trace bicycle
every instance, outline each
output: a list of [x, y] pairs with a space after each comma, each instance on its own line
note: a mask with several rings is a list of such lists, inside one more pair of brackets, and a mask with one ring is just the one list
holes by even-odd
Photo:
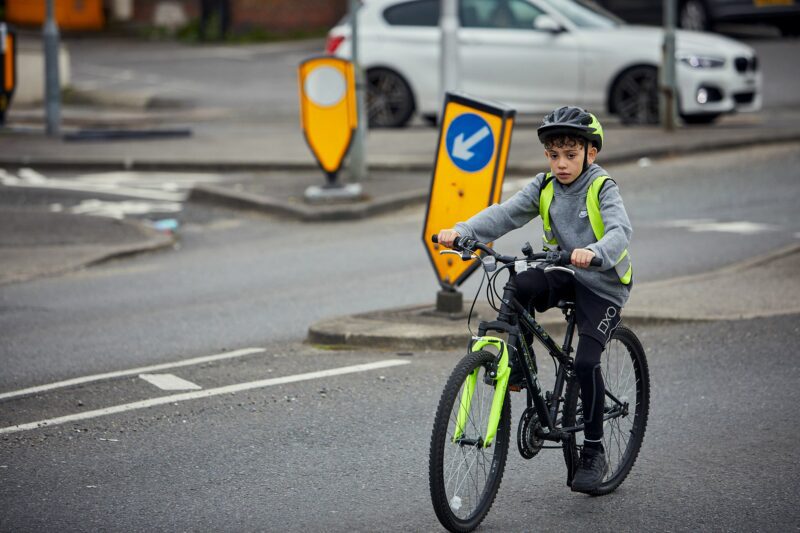
[[[523, 382], [517, 389], [526, 391], [527, 406], [518, 421], [517, 448], [524, 459], [532, 459], [544, 448], [562, 449], [567, 469], [567, 486], [571, 485], [582, 446], [578, 439], [584, 428], [578, 381], [575, 375], [572, 343], [576, 325], [574, 301], [562, 301], [557, 304], [566, 319], [566, 333], [561, 347], [554, 340], [515, 297], [513, 279], [517, 273], [531, 267], [568, 270], [569, 252], [534, 253], [528, 243], [522, 248], [523, 258], [501, 255], [486, 244], [461, 237], [455, 241], [452, 249], [441, 253], [459, 253], [463, 260], [481, 259], [484, 268], [489, 302], [498, 313], [497, 320], [479, 323], [477, 336], [473, 335], [466, 356], [456, 365], [445, 386], [437, 408], [431, 440], [429, 464], [429, 479], [432, 502], [438, 519], [448, 530], [461, 532], [474, 530], [487, 515], [494, 501], [502, 479], [510, 441], [511, 411], [508, 381], [513, 365], [522, 370]], [[644, 350], [635, 333], [620, 324], [612, 334], [603, 355], [602, 371], [606, 386], [604, 413], [604, 443], [609, 469], [600, 486], [589, 494], [602, 495], [614, 491], [626, 478], [638, 455], [645, 434], [649, 405], [649, 373]], [[524, 341], [523, 331], [527, 331], [545, 347], [555, 364], [555, 382], [551, 390], [543, 392], [534, 353]], [[498, 307], [493, 298], [500, 296], [495, 287], [497, 276], [506, 269], [509, 273]], [[487, 336], [487, 332], [496, 332], [507, 337]], [[599, 259], [595, 258], [591, 265], [598, 266]]]

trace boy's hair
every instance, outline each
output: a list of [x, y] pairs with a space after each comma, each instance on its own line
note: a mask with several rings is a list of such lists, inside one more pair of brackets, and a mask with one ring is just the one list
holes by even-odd
[[[581, 137], [569, 135], [555, 134], [545, 138], [543, 142], [545, 149], [549, 150], [553, 148], [578, 148], [584, 146], [586, 140]], [[597, 145], [593, 142], [591, 142], [592, 147]]]

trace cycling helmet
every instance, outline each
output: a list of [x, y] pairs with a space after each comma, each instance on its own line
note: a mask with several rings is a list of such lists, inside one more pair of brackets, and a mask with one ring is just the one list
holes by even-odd
[[595, 116], [581, 108], [572, 106], [564, 106], [553, 111], [546, 115], [537, 131], [539, 139], [544, 145], [545, 139], [555, 135], [566, 135], [577, 136], [595, 144], [599, 152], [602, 148], [603, 140], [603, 130], [601, 124]]

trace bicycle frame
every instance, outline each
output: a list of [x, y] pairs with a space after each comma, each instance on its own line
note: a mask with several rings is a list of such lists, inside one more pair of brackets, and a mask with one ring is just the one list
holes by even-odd
[[[563, 346], [559, 347], [553, 339], [516, 298], [516, 288], [511, 282], [516, 271], [511, 267], [511, 277], [505, 286], [500, 309], [497, 320], [490, 322], [480, 322], [477, 336], [472, 339], [470, 351], [478, 351], [492, 344], [498, 351], [498, 366], [490, 375], [496, 382], [490, 415], [483, 447], [487, 447], [494, 441], [504, 402], [510, 370], [508, 363], [508, 346], [517, 352], [517, 360], [524, 361], [523, 368], [528, 386], [528, 405], [534, 404], [540, 422], [548, 431], [540, 436], [545, 439], [560, 442], [584, 427], [557, 428], [556, 423], [567, 373], [573, 371], [573, 360], [569, 355], [576, 325], [574, 310], [566, 309], [567, 329]], [[551, 355], [558, 361], [556, 379], [552, 397], [546, 400], [538, 380], [536, 363], [524, 342], [519, 341], [523, 337], [519, 327], [519, 320], [543, 344]], [[462, 435], [475, 387], [478, 370], [476, 369], [468, 378], [465, 391], [462, 393], [454, 441]], [[507, 334], [508, 341], [486, 335], [489, 330]]]

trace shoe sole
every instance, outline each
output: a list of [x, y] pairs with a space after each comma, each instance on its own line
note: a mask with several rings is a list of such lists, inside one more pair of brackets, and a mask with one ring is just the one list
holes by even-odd
[[570, 487], [573, 492], [584, 493], [590, 494], [598, 489], [602, 484], [602, 479], [607, 475], [609, 470], [607, 464], [601, 477], [601, 481], [596, 484], [589, 487], [575, 487], [574, 480], [570, 483]]

